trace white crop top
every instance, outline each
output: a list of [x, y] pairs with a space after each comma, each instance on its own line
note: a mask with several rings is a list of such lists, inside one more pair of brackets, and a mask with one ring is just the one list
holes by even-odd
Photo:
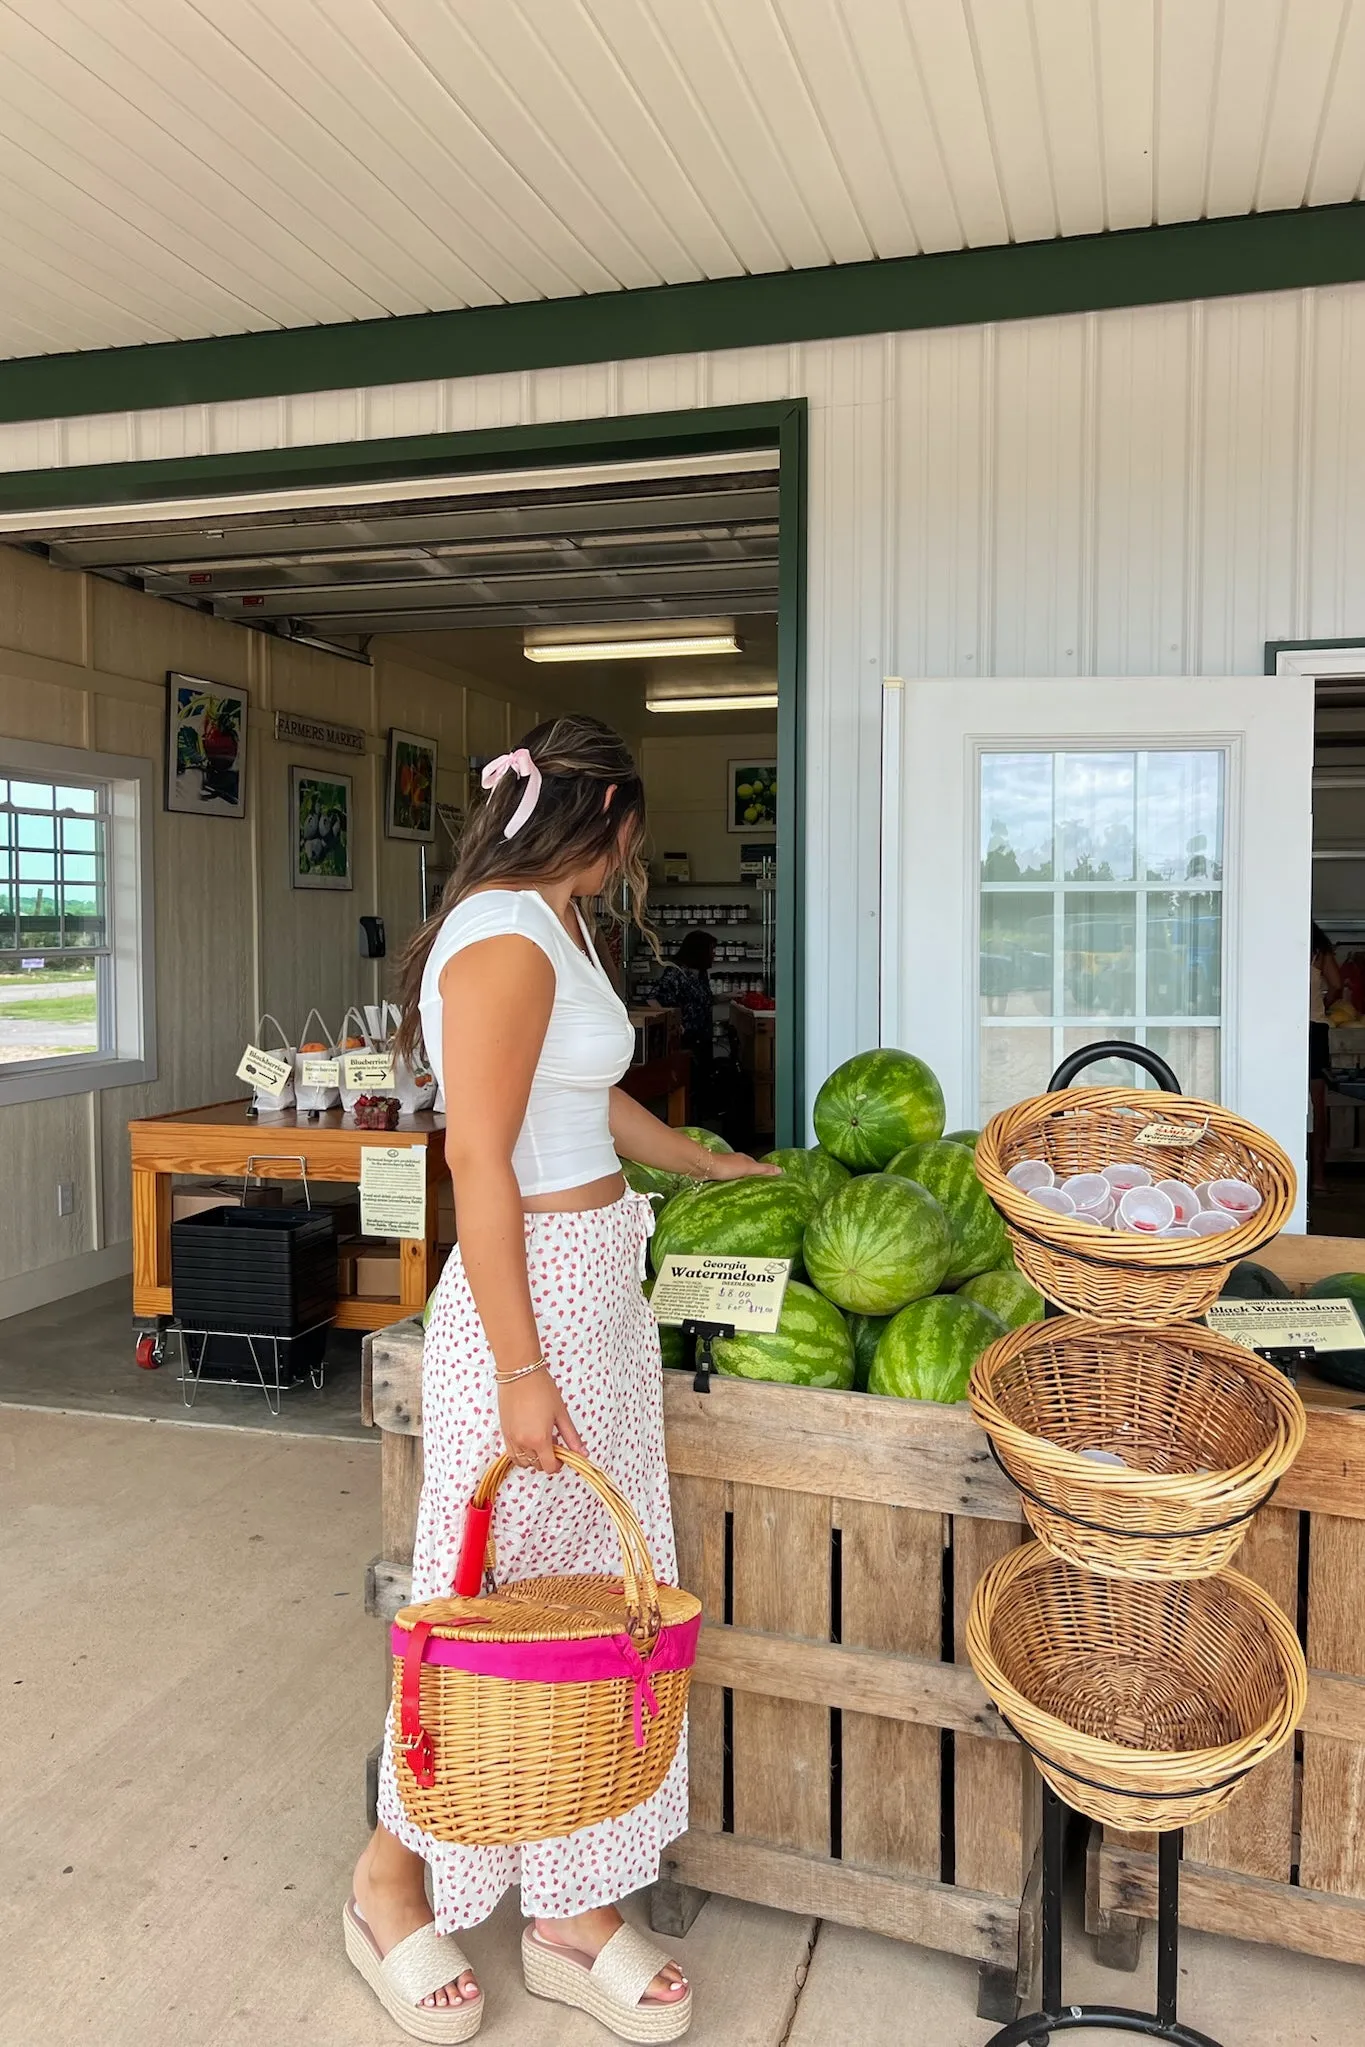
[[[468, 896], [445, 917], [423, 971], [419, 1009], [427, 1057], [444, 1093], [441, 974], [451, 957], [471, 944], [493, 936], [518, 935], [531, 940], [546, 954], [555, 972], [555, 997], [512, 1163], [522, 1195], [546, 1194], [584, 1185], [620, 1170], [609, 1127], [609, 1090], [626, 1071], [634, 1052], [634, 1032], [625, 1010], [594, 951], [589, 958], [572, 941], [552, 907], [536, 891], [496, 889]], [[585, 945], [590, 942], [579, 914]]]

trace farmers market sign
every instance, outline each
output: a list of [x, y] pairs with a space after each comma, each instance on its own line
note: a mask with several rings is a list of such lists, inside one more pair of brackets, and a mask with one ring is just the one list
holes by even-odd
[[275, 714], [275, 740], [298, 743], [324, 749], [363, 755], [366, 751], [366, 736], [362, 729], [330, 721], [309, 718], [278, 710]]
[[679, 1324], [688, 1321], [729, 1325], [734, 1329], [769, 1334], [777, 1332], [782, 1304], [791, 1271], [790, 1259], [669, 1254], [663, 1259], [650, 1304], [660, 1323]]

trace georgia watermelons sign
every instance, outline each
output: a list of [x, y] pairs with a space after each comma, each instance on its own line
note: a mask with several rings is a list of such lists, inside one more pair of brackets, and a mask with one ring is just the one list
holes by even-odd
[[687, 1320], [730, 1325], [733, 1329], [770, 1334], [776, 1332], [791, 1271], [791, 1259], [685, 1254], [669, 1254], [663, 1258], [650, 1303], [659, 1322], [678, 1325]]

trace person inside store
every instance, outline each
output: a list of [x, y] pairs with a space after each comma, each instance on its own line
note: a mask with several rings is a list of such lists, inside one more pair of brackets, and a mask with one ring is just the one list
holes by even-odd
[[[450, 1594], [466, 1505], [482, 1472], [506, 1447], [516, 1466], [498, 1494], [494, 1528], [500, 1579], [621, 1571], [612, 1522], [558, 1460], [561, 1447], [587, 1455], [617, 1483], [640, 1517], [659, 1579], [677, 1582], [663, 1437], [661, 1345], [640, 1282], [652, 1208], [624, 1182], [620, 1158], [711, 1181], [775, 1172], [742, 1154], [714, 1154], [659, 1121], [616, 1087], [633, 1055], [633, 1027], [604, 969], [584, 909], [595, 898], [622, 899], [645, 931], [644, 794], [629, 748], [605, 723], [583, 715], [546, 721], [482, 773], [487, 796], [469, 821], [440, 909], [420, 927], [401, 955], [399, 1052], [411, 1055], [420, 1034], [443, 1089], [459, 1239], [430, 1302], [423, 1363], [424, 1478], [415, 1537], [412, 1602]], [[539, 1993], [591, 2012], [621, 2039], [674, 2040], [691, 2024], [692, 1993], [679, 1967], [621, 1918], [619, 1901], [657, 1878], [662, 1848], [688, 1827], [685, 1743], [657, 1794], [618, 1818], [522, 1846], [466, 1846], [434, 1839], [405, 1816], [396, 1781], [405, 1763], [389, 1727], [380, 1771], [379, 1824], [358, 1863], [344, 1917], [347, 1952], [400, 2029], [427, 2042], [466, 2041], [480, 2028], [484, 1997], [455, 1935], [487, 1918], [511, 1885], [521, 1886], [523, 1972]]]
[[681, 1014], [681, 1045], [691, 1056], [691, 1082], [696, 1108], [711, 1096], [714, 1061], [713, 995], [709, 976], [716, 954], [716, 939], [709, 933], [695, 928], [687, 932], [672, 960], [666, 965], [652, 993], [652, 1001], [665, 1008], [676, 1008]]
[[1343, 979], [1330, 936], [1314, 922], [1311, 927], [1309, 1046], [1309, 1087], [1311, 1108], [1310, 1161], [1312, 1192], [1321, 1193], [1328, 1191], [1326, 1168], [1328, 1140], [1329, 1011], [1343, 993]]

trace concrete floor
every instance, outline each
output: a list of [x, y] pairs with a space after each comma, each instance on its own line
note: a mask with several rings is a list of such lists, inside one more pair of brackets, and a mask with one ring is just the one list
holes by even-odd
[[[361, 1571], [378, 1544], [377, 1461], [368, 1445], [261, 1432], [150, 1429], [96, 1418], [10, 1410], [0, 1417], [0, 1749], [8, 1764], [0, 1784], [0, 2041], [7, 2047], [274, 2047], [379, 2047], [398, 2038], [343, 1958], [336, 1921], [363, 1832], [363, 1764], [383, 1711], [383, 1662], [377, 1627], [362, 1611]], [[696, 2047], [981, 2047], [992, 2029], [974, 2018], [975, 1970], [959, 1961], [797, 1917], [713, 1899], [678, 1950], [697, 1986]], [[1233, 2047], [1365, 2047], [1365, 1972], [1191, 1935], [1185, 1949], [1188, 2020]], [[601, 2047], [607, 2037], [589, 2021], [526, 1998], [516, 1970], [517, 1913], [511, 1900], [467, 1941], [489, 1996], [488, 2047]], [[1075, 1994], [1138, 2002], [1146, 1981], [1099, 1972], [1079, 1938], [1068, 1980]]]
[[[373, 1441], [373, 1433], [360, 1423], [360, 1334], [335, 1331], [329, 1340], [323, 1388], [316, 1390], [306, 1381], [282, 1391], [278, 1421], [258, 1388], [228, 1386], [204, 1377], [190, 1409], [185, 1407], [174, 1355], [157, 1371], [142, 1370], [136, 1365], [130, 1279], [121, 1279], [0, 1322], [0, 1405], [268, 1430]], [[265, 1351], [267, 1374], [274, 1369]]]

